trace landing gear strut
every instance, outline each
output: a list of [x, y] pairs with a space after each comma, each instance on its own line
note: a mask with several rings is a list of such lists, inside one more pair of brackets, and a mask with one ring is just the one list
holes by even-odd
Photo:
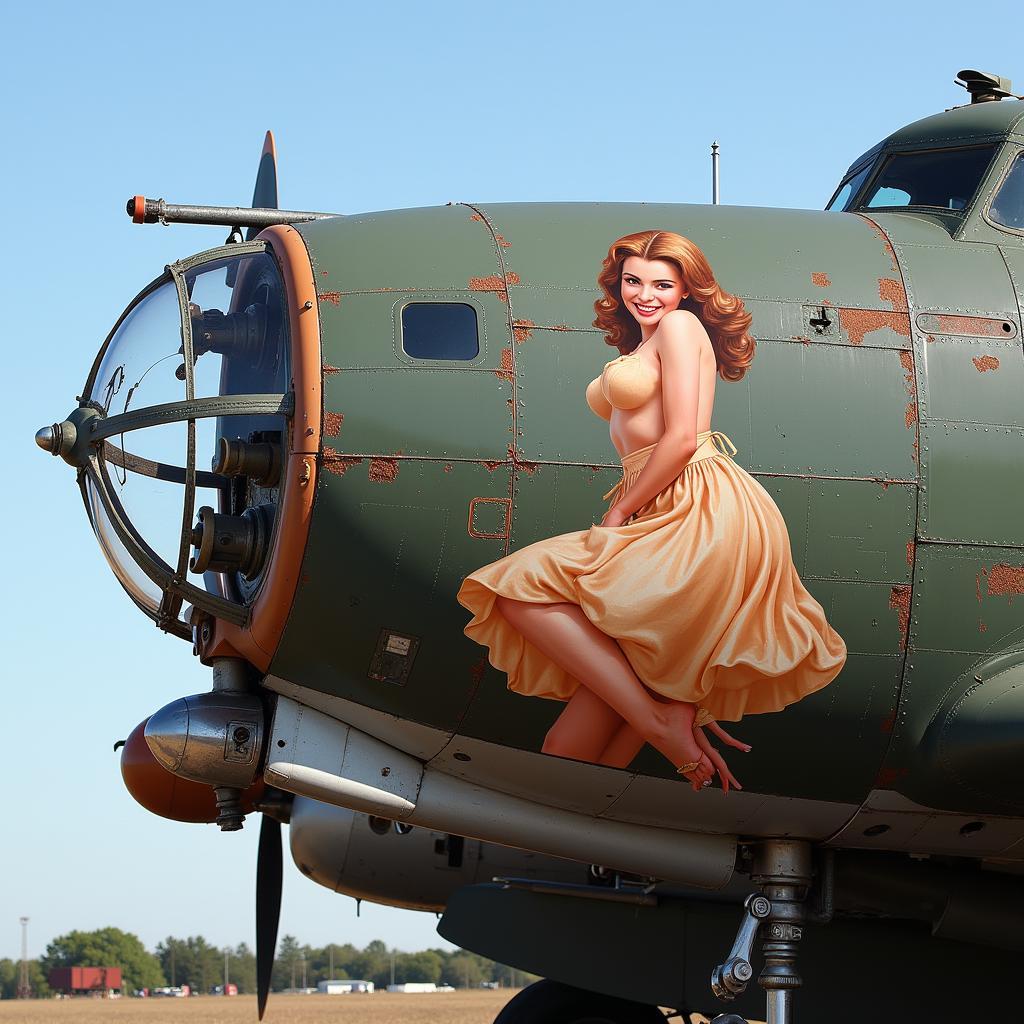
[[[793, 994], [803, 983], [795, 965], [805, 914], [804, 902], [812, 882], [811, 848], [807, 842], [795, 840], [769, 840], [755, 846], [751, 879], [761, 890], [745, 899], [743, 917], [735, 941], [726, 961], [713, 970], [711, 982], [712, 991], [721, 1000], [730, 1001], [743, 992], [753, 974], [750, 958], [755, 937], [760, 931], [764, 964], [757, 983], [767, 992], [767, 1024], [793, 1024]], [[711, 1024], [741, 1024], [742, 1019], [733, 1013], [717, 1016]]]

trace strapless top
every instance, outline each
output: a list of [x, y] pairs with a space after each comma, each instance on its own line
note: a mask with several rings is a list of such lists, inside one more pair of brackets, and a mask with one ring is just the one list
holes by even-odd
[[627, 410], [638, 407], [653, 397], [659, 386], [659, 374], [633, 352], [606, 363], [601, 375], [587, 385], [586, 400], [592, 411], [602, 419], [609, 420], [613, 409]]

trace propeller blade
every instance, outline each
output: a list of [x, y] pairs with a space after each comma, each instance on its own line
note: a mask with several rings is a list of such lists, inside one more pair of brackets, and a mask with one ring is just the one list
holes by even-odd
[[275, 956], [281, 903], [283, 879], [283, 860], [280, 822], [264, 814], [262, 818], [258, 848], [256, 897], [256, 942], [258, 1009], [259, 1020], [263, 1019], [271, 984], [271, 977]]
[[[251, 206], [255, 208], [265, 208], [278, 209], [278, 193], [276, 159], [276, 148], [272, 132], [268, 130], [266, 134], [258, 171]], [[246, 233], [246, 240], [252, 240], [261, 229], [251, 226]]]

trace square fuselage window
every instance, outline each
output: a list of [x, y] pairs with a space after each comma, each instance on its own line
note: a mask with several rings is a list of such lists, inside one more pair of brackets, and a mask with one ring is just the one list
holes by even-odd
[[406, 305], [401, 309], [402, 348], [406, 355], [416, 359], [449, 360], [473, 360], [480, 352], [476, 309], [467, 303], [414, 302]]

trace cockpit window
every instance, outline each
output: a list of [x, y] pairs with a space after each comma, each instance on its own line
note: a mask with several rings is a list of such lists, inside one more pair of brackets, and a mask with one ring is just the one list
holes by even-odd
[[857, 203], [856, 209], [919, 207], [935, 208], [947, 211], [959, 211], [966, 208], [976, 191], [996, 149], [994, 144], [953, 150], [940, 150], [895, 154], [888, 158], [867, 192]]
[[994, 222], [1003, 226], [1019, 230], [1024, 229], [1024, 153], [1020, 153], [1016, 158], [1008, 175], [1004, 180], [990, 206], [989, 215]]
[[872, 168], [874, 164], [870, 163], [845, 179], [827, 206], [826, 210], [844, 211], [848, 210]]

